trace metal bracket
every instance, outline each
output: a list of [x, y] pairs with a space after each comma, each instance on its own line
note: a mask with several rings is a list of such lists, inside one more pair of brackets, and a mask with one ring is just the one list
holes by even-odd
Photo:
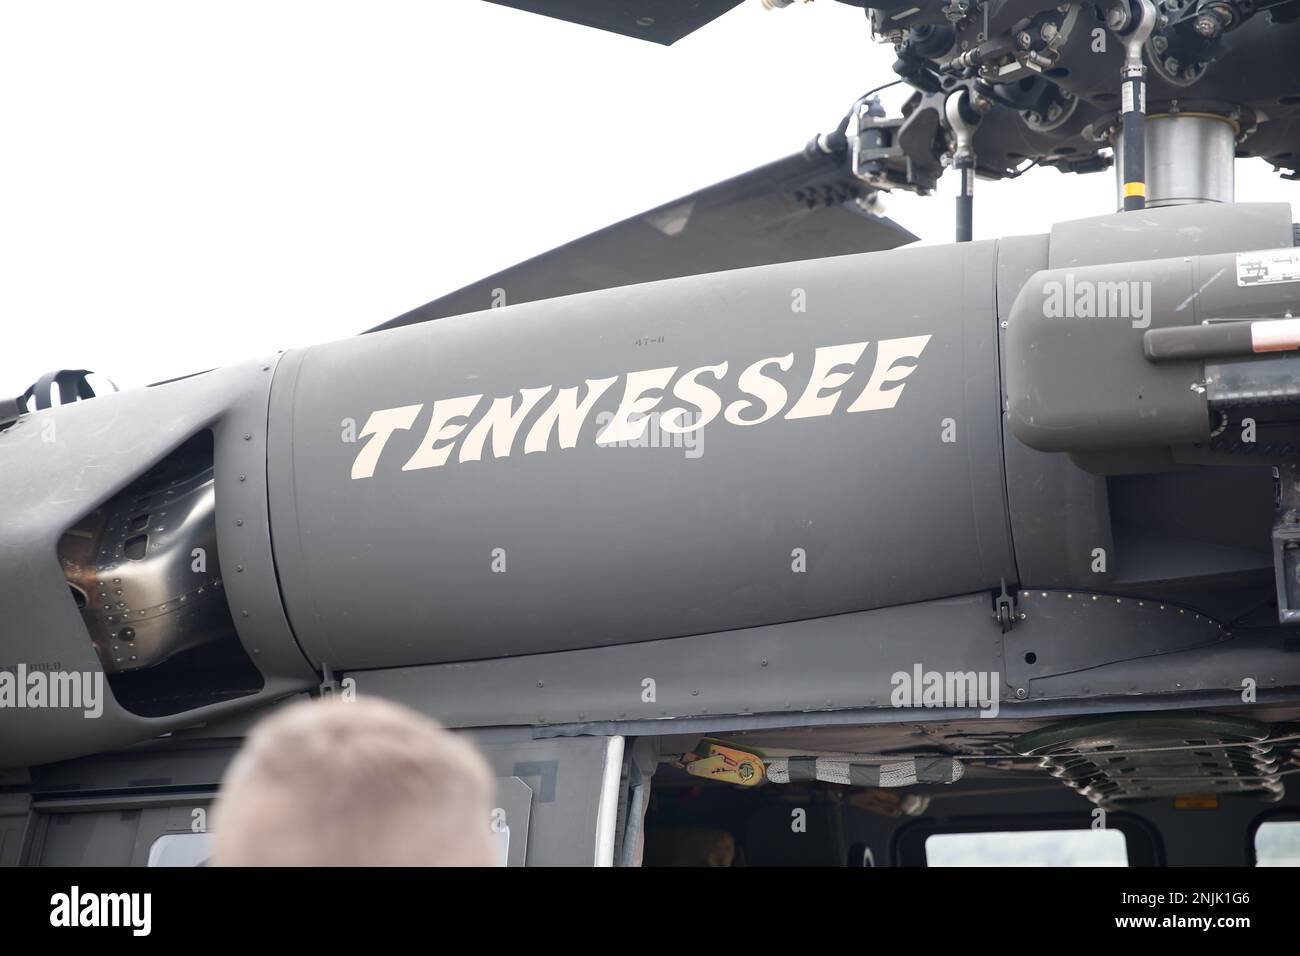
[[330, 668], [326, 664], [322, 663], [322, 680], [319, 686], [319, 695], [322, 699], [335, 696], [340, 690], [339, 682], [335, 678]]
[[1018, 607], [1015, 595], [1007, 590], [1005, 578], [1001, 582], [1001, 590], [994, 600], [994, 617], [999, 623], [1004, 634], [1009, 632], [1018, 618]]
[[760, 754], [734, 748], [708, 738], [701, 740], [693, 752], [683, 755], [680, 765], [692, 776], [721, 781], [747, 787], [756, 785], [764, 780], [765, 764]]

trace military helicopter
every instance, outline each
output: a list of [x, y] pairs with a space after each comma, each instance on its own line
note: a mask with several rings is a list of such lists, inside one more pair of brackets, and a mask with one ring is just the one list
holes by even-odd
[[[202, 817], [247, 729], [267, 712], [301, 695], [380, 695], [415, 707], [476, 741], [495, 769], [509, 865], [802, 864], [910, 866], [999, 861], [1007, 848], [1051, 862], [1239, 866], [1300, 860], [1300, 654], [1300, 248], [1287, 203], [1234, 203], [1234, 160], [1260, 156], [1291, 178], [1300, 175], [1300, 0], [839, 0], [863, 8], [875, 38], [896, 51], [892, 83], [911, 88], [900, 115], [889, 115], [872, 89], [795, 154], [577, 240], [355, 336], [127, 391], [95, 396], [82, 369], [52, 372], [0, 414], [0, 863], [165, 865], [203, 860]], [[972, 241], [978, 180], [1015, 178], [1036, 165], [1079, 176], [1116, 169], [1116, 208], [1030, 236]], [[719, 17], [739, 0], [500, 0], [509, 6], [666, 45]], [[912, 233], [879, 213], [883, 192], [930, 193], [948, 170], [960, 178], [953, 245], [908, 248]]]

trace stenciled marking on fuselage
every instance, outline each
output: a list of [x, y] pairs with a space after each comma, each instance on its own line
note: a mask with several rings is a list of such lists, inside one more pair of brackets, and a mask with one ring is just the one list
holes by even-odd
[[[679, 366], [646, 369], [604, 378], [586, 379], [582, 386], [521, 388], [517, 393], [491, 399], [482, 415], [473, 418], [485, 396], [476, 394], [434, 400], [424, 438], [400, 469], [406, 472], [447, 465], [460, 438], [457, 462], [480, 461], [490, 438], [494, 458], [511, 456], [522, 424], [535, 409], [542, 408], [525, 435], [523, 454], [549, 451], [552, 433], [558, 435], [557, 449], [572, 449], [596, 402], [622, 377], [623, 395], [616, 412], [594, 438], [598, 445], [637, 441], [648, 424], [645, 416], [668, 399], [692, 404], [699, 413], [680, 405], [662, 410], [658, 428], [667, 433], [687, 433], [704, 427], [718, 417], [734, 426], [753, 426], [772, 419], [784, 411], [790, 395], [784, 384], [765, 373], [771, 366], [787, 372], [794, 366], [795, 352], [755, 360], [739, 373], [735, 384], [744, 396], [725, 406], [717, 391], [700, 380], [706, 376], [720, 384], [728, 374], [729, 362], [700, 366], [677, 375]], [[870, 341], [815, 348], [810, 376], [799, 397], [783, 416], [786, 420], [827, 416], [836, 410], [842, 392]], [[928, 334], [879, 340], [869, 381], [847, 408], [848, 413], [894, 409], [916, 364], [900, 365], [904, 360], [918, 360], [932, 336]], [[373, 410], [357, 438], [368, 439], [352, 461], [351, 479], [371, 478], [393, 432], [410, 430], [425, 407], [423, 403]], [[555, 392], [548, 405], [541, 402]], [[760, 402], [761, 414], [752, 412]]]

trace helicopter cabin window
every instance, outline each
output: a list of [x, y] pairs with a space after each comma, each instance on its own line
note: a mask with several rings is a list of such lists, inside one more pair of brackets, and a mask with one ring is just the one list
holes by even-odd
[[1257, 827], [1254, 837], [1254, 845], [1257, 867], [1289, 867], [1300, 866], [1300, 819], [1266, 821]]
[[147, 867], [192, 867], [207, 866], [210, 855], [210, 835], [206, 832], [198, 833], [171, 833], [160, 836], [151, 845], [147, 863]]
[[1125, 867], [1129, 865], [1126, 836], [1118, 829], [1050, 829], [947, 833], [933, 833], [925, 841], [926, 865], [932, 867], [991, 866], [998, 867]]

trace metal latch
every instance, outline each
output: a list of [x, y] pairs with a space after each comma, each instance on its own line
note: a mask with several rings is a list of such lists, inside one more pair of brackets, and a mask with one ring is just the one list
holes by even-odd
[[1002, 579], [1000, 593], [994, 599], [994, 617], [998, 622], [1004, 634], [1011, 630], [1018, 616], [1016, 603], [1014, 595], [1008, 591], [1005, 580]]
[[322, 663], [322, 680], [319, 686], [319, 693], [321, 698], [326, 698], [334, 696], [339, 692], [340, 686], [328, 665]]
[[680, 764], [690, 775], [745, 786], [753, 786], [763, 781], [765, 765], [761, 754], [740, 750], [708, 738], [701, 740], [693, 752], [683, 755]]

